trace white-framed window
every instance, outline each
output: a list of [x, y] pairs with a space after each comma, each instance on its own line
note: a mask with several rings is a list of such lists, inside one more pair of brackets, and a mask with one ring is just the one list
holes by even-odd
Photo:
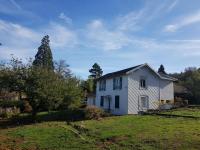
[[146, 89], [147, 88], [147, 84], [146, 79], [145, 77], [140, 77], [140, 88], [142, 89]]
[[113, 78], [113, 90], [120, 89], [122, 89], [122, 77], [117, 77]]
[[106, 80], [100, 80], [99, 85], [99, 91], [105, 91], [106, 89]]
[[147, 109], [149, 107], [148, 96], [140, 96], [140, 107], [143, 109]]

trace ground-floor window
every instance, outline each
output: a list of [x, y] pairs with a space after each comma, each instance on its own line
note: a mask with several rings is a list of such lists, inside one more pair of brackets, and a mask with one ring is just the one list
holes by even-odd
[[148, 96], [141, 96], [140, 99], [140, 104], [142, 108], [148, 108]]
[[120, 101], [120, 97], [121, 96], [117, 95], [115, 97], [115, 108], [119, 108], [119, 107], [120, 103], [119, 105]]
[[103, 107], [104, 105], [104, 96], [101, 96], [100, 102], [100, 106]]

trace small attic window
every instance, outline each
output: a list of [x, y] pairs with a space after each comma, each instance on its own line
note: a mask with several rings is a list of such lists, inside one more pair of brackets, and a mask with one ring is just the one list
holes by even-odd
[[145, 89], [146, 87], [146, 79], [143, 77], [141, 77], [140, 80], [140, 88]]

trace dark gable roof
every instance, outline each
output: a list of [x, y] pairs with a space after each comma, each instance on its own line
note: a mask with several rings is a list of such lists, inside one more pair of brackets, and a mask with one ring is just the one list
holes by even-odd
[[124, 75], [126, 72], [131, 71], [131, 70], [136, 68], [142, 65], [144, 64], [142, 64], [140, 65], [139, 65], [132, 67], [128, 68], [118, 71], [106, 74], [97, 79], [98, 80], [109, 78], [111, 78], [117, 76]]
[[123, 75], [127, 73], [127, 72], [137, 68], [141, 66], [147, 66], [154, 72], [162, 79], [174, 81], [177, 81], [177, 79], [170, 76], [166, 74], [160, 73], [158, 73], [151, 68], [148, 64], [141, 64], [139, 65], [125, 69], [118, 71], [106, 74], [97, 79], [97, 81], [100, 80], [109, 78], [113, 78], [114, 77]]
[[172, 80], [177, 80], [177, 79], [168, 75], [163, 73], [159, 73], [160, 76], [164, 78], [166, 78]]

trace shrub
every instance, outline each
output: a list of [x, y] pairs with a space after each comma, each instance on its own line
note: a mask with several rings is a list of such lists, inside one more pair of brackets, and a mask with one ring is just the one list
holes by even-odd
[[105, 116], [107, 116], [107, 114], [101, 109], [94, 106], [89, 106], [85, 108], [85, 119], [96, 119], [97, 120]]
[[0, 100], [0, 107], [4, 108], [13, 107], [21, 108], [23, 104], [23, 102], [22, 101], [10, 100]]
[[19, 115], [20, 111], [20, 109], [15, 107], [1, 108], [0, 106], [0, 117], [5, 118], [11, 118], [11, 117]]
[[24, 101], [23, 104], [24, 109], [23, 112], [28, 113], [32, 112], [32, 108], [28, 101]]

